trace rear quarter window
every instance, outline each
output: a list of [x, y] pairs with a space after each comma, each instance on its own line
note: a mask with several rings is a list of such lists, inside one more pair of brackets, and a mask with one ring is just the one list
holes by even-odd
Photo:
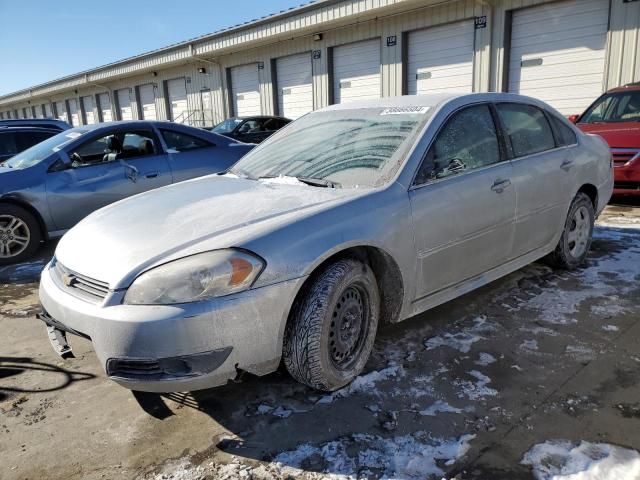
[[551, 121], [552, 126], [559, 146], [568, 146], [573, 145], [577, 143], [577, 138], [575, 133], [564, 121], [549, 113], [548, 115]]

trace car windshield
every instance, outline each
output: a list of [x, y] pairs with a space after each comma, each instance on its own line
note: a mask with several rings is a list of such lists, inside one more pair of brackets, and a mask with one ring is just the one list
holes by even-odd
[[232, 168], [231, 172], [248, 178], [295, 177], [301, 179], [313, 179], [323, 181], [325, 186], [362, 187], [372, 187], [384, 184], [397, 170], [403, 158], [403, 154], [412, 144], [417, 132], [431, 114], [429, 107], [411, 107], [334, 110], [308, 114], [292, 123], [246, 155]]
[[229, 118], [220, 123], [214, 127], [211, 131], [215, 133], [223, 134], [232, 132], [236, 126], [242, 122], [242, 119], [236, 118]]
[[604, 95], [594, 103], [580, 119], [579, 123], [598, 123], [621, 122], [635, 122], [640, 121], [640, 90], [634, 90], [636, 91], [618, 92]]
[[35, 165], [45, 159], [68, 143], [79, 137], [88, 131], [83, 129], [72, 129], [60, 133], [41, 142], [28, 149], [21, 152], [2, 163], [0, 165], [11, 168], [18, 169], [24, 169]]

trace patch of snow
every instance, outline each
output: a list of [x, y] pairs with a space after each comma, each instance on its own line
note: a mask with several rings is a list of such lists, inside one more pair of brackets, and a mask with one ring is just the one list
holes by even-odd
[[475, 317], [473, 326], [457, 333], [447, 333], [429, 338], [423, 343], [427, 350], [431, 350], [439, 347], [446, 346], [459, 351], [462, 353], [467, 353], [471, 350], [471, 346], [484, 338], [481, 334], [488, 331], [492, 331], [494, 327], [486, 322], [486, 316]]
[[[304, 444], [293, 450], [277, 455], [274, 460], [280, 468], [285, 466], [301, 468], [306, 461], [313, 457], [315, 461], [320, 460], [324, 466], [324, 472], [334, 478], [358, 478], [363, 469], [380, 472], [379, 477], [389, 479], [423, 479], [433, 475], [440, 477], [445, 473], [438, 465], [439, 463], [450, 466], [466, 454], [475, 435], [464, 435], [458, 438], [444, 439], [433, 439], [423, 432], [418, 432], [414, 434], [390, 438], [386, 438], [364, 434], [355, 434], [350, 437], [333, 441], [317, 446]], [[358, 447], [357, 455], [351, 456], [348, 447], [355, 443]]]
[[463, 410], [453, 407], [446, 402], [441, 400], [437, 400], [436, 402], [429, 407], [425, 409], [420, 411], [419, 414], [423, 416], [435, 416], [439, 413], [451, 413], [460, 414]]
[[583, 441], [577, 445], [568, 441], [549, 441], [536, 445], [525, 454], [521, 463], [532, 467], [534, 477], [539, 480], [632, 480], [640, 478], [640, 454], [636, 451], [602, 443], [596, 444]]
[[619, 331], [619, 329], [617, 326], [613, 325], [603, 325], [602, 328], [604, 331], [615, 332]]
[[481, 352], [478, 359], [474, 363], [477, 365], [482, 366], [486, 366], [490, 364], [494, 363], [498, 360], [492, 355], [488, 353]]
[[480, 372], [475, 370], [468, 372], [468, 374], [476, 379], [476, 381], [462, 380], [456, 380], [454, 384], [462, 389], [457, 395], [460, 398], [466, 397], [469, 399], [474, 401], [481, 400], [488, 396], [497, 396], [498, 392], [487, 385], [491, 383], [491, 379]]
[[382, 381], [398, 377], [402, 377], [406, 374], [401, 365], [393, 365], [383, 369], [370, 372], [367, 374], [359, 376], [348, 385], [328, 395], [321, 397], [315, 404], [330, 404], [337, 398], [347, 397], [359, 393], [378, 394], [380, 393], [376, 387], [376, 383]]
[[295, 177], [289, 176], [281, 175], [273, 178], [263, 178], [259, 180], [261, 183], [270, 184], [293, 185], [300, 186], [308, 186], [303, 182], [302, 182]]
[[426, 340], [424, 344], [427, 350], [431, 350], [443, 346], [449, 347], [459, 351], [462, 353], [469, 353], [472, 344], [482, 339], [481, 336], [467, 332], [459, 332], [454, 334], [446, 333], [442, 336], [439, 335]]
[[523, 368], [516, 364], [512, 365], [511, 364], [511, 368], [512, 368], [518, 371], [518, 372], [522, 372], [523, 370]]
[[616, 216], [601, 217], [597, 220], [596, 225], [600, 227], [605, 227], [625, 229], [640, 229], [640, 218], [633, 216], [629, 216], [622, 215]]
[[[525, 300], [520, 299], [515, 311], [525, 308], [537, 310], [539, 319], [548, 323], [562, 325], [572, 324], [578, 322], [576, 316], [582, 303], [587, 300], [594, 299], [601, 301], [614, 295], [628, 292], [635, 287], [637, 282], [636, 278], [640, 273], [637, 260], [637, 252], [632, 248], [626, 248], [613, 254], [598, 258], [586, 267], [582, 269], [567, 273], [566, 279], [573, 279], [579, 282], [581, 288], [577, 290], [570, 290], [564, 287], [550, 286], [544, 287], [542, 291]], [[613, 240], [617, 241], [630, 239], [629, 233], [599, 227], [594, 230], [594, 239], [599, 240]], [[612, 274], [614, 278], [603, 275], [603, 271]], [[602, 308], [611, 308], [611, 312], [615, 312], [616, 306]]]
[[525, 340], [521, 343], [520, 348], [523, 349], [533, 351], [537, 351], [538, 349], [538, 345], [537, 340]]

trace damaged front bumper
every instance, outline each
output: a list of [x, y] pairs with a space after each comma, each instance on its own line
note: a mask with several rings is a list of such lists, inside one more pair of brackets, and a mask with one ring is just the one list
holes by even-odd
[[219, 386], [236, 377], [238, 369], [261, 375], [274, 371], [279, 365], [285, 324], [291, 305], [304, 277], [207, 301], [175, 305], [122, 305], [123, 292], [118, 292], [101, 304], [94, 304], [62, 290], [53, 279], [48, 266], [42, 273], [39, 294], [43, 310], [39, 317], [47, 326], [52, 344], [59, 354], [69, 354], [71, 350], [66, 341], [66, 332], [89, 338], [107, 375], [122, 386], [134, 390], [156, 392], [189, 391]]

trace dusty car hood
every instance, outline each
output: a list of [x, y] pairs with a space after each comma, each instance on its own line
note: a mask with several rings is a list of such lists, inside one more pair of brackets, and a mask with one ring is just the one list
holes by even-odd
[[606, 140], [610, 147], [617, 148], [640, 148], [640, 122], [624, 122], [620, 123], [584, 124], [576, 125], [585, 133], [597, 134], [601, 136]]
[[211, 175], [151, 191], [116, 203], [95, 212], [80, 222], [63, 237], [56, 250], [56, 258], [67, 267], [81, 274], [108, 283], [111, 288], [122, 288], [127, 286], [139, 272], [171, 259], [199, 252], [238, 245], [252, 235], [263, 233], [280, 221], [291, 221], [310, 209], [318, 208], [355, 194], [352, 190], [320, 188], [304, 185], [273, 184]]

